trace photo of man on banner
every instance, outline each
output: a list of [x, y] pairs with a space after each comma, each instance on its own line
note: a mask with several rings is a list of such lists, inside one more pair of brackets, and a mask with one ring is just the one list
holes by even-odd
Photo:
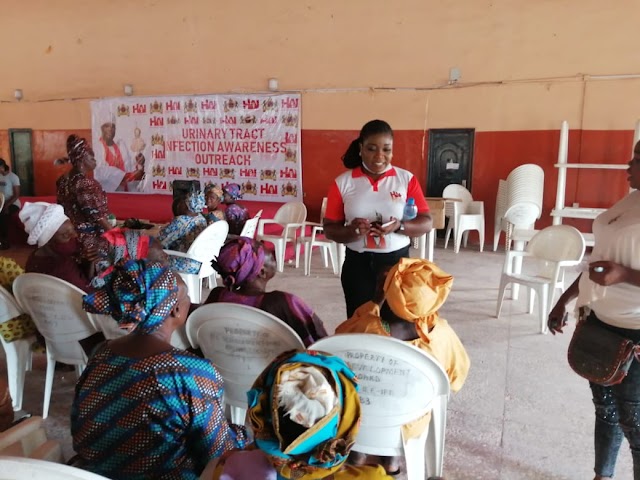
[[101, 135], [98, 144], [94, 149], [97, 166], [94, 172], [95, 179], [100, 183], [106, 192], [137, 192], [145, 172], [145, 158], [141, 148], [138, 152], [131, 152], [123, 139], [116, 139], [116, 124], [113, 116], [108, 115], [100, 120]]

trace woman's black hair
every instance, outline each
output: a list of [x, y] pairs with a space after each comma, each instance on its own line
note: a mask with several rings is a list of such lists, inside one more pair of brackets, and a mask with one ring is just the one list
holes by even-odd
[[380, 120], [373, 120], [366, 123], [362, 128], [360, 132], [359, 137], [352, 141], [348, 148], [342, 157], [343, 164], [345, 168], [352, 169], [359, 167], [362, 163], [362, 160], [360, 156], [360, 147], [364, 140], [372, 135], [387, 134], [393, 138], [393, 130], [387, 122]]
[[186, 195], [179, 195], [173, 200], [172, 207], [172, 212], [174, 216], [178, 216], [180, 208], [184, 203], [186, 201], [187, 197]]

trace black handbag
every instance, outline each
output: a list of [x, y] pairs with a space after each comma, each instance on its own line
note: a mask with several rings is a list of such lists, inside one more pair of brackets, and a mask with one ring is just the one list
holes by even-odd
[[615, 385], [621, 382], [627, 374], [633, 360], [637, 357], [640, 347], [630, 340], [604, 327], [599, 322], [586, 319], [578, 321], [568, 351], [568, 360], [571, 367], [576, 373], [591, 382], [605, 386]]

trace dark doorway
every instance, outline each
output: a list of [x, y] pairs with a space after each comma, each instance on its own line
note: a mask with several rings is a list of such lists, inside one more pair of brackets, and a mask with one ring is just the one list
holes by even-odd
[[10, 129], [9, 133], [11, 157], [11, 169], [20, 178], [20, 196], [34, 196], [34, 185], [32, 145], [32, 129]]
[[445, 187], [450, 184], [461, 184], [471, 191], [471, 180], [474, 146], [475, 129], [431, 129], [429, 133], [428, 158], [428, 180], [426, 193], [428, 197], [441, 197]]

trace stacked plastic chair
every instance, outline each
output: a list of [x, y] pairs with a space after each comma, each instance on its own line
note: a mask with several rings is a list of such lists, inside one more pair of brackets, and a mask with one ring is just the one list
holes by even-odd
[[540, 166], [533, 164], [524, 164], [513, 170], [506, 179], [506, 195], [503, 184], [501, 193], [499, 184], [498, 197], [496, 203], [496, 214], [494, 230], [494, 251], [496, 250], [499, 237], [501, 231], [506, 231], [506, 249], [510, 250], [511, 236], [514, 229], [532, 230], [536, 220], [540, 218], [542, 211], [542, 203], [544, 187], [544, 171]]

